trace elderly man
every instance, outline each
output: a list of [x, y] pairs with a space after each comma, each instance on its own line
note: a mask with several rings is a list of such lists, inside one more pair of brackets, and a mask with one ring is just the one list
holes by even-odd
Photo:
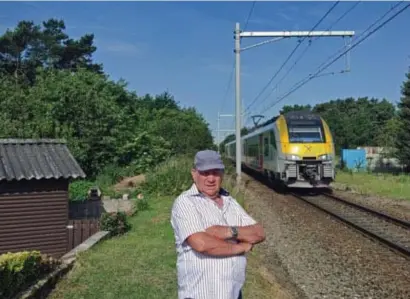
[[228, 192], [221, 188], [224, 166], [220, 156], [216, 151], [205, 150], [197, 153], [195, 157], [194, 167], [191, 172], [194, 183], [190, 189], [183, 192], [174, 202], [171, 215], [171, 222], [175, 235], [177, 255], [178, 299], [235, 299], [242, 298], [241, 290], [245, 282], [246, 262], [246, 253], [250, 251], [253, 245], [263, 241], [265, 237], [263, 228], [250, 216], [246, 212]]

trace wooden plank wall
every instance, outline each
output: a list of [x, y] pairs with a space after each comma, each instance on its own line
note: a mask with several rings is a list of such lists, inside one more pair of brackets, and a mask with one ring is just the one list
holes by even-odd
[[83, 242], [88, 238], [99, 231], [100, 228], [99, 223], [99, 219], [70, 219], [68, 223], [68, 233], [67, 252], [71, 250]]
[[58, 191], [48, 192], [44, 191], [42, 192], [0, 194], [0, 254], [9, 252], [16, 252], [26, 250], [39, 250], [44, 253], [51, 255], [58, 258], [66, 253], [67, 240], [68, 202], [68, 196], [67, 191]]

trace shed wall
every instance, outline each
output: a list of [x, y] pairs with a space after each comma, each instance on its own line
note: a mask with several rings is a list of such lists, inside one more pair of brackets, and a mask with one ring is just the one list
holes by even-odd
[[67, 232], [68, 216], [68, 180], [59, 180], [51, 179], [47, 180], [14, 181], [10, 182], [4, 181], [0, 183], [0, 254], [8, 252], [13, 252], [25, 250], [39, 250], [43, 253], [51, 255], [58, 258], [66, 253], [68, 236]]

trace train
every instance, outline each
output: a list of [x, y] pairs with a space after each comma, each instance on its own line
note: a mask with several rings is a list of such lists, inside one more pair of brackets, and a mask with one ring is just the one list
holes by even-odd
[[[261, 174], [272, 181], [278, 182], [290, 188], [327, 188], [335, 179], [335, 150], [333, 138], [330, 128], [324, 119], [311, 111], [292, 111], [275, 117], [241, 137], [242, 151], [241, 167], [248, 168]], [[236, 165], [236, 140], [225, 143], [225, 157]]]

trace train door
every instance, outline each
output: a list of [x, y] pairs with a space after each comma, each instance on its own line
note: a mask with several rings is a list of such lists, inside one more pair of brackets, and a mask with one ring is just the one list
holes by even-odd
[[265, 134], [263, 138], [263, 156], [264, 162], [263, 169], [268, 169], [269, 167], [269, 165], [268, 165], [271, 159], [270, 154], [269, 137], [269, 135]]
[[259, 156], [259, 167], [262, 172], [263, 170], [264, 157], [263, 154], [264, 150], [263, 143], [263, 134], [260, 134], [259, 137], [259, 154], [258, 152]]

